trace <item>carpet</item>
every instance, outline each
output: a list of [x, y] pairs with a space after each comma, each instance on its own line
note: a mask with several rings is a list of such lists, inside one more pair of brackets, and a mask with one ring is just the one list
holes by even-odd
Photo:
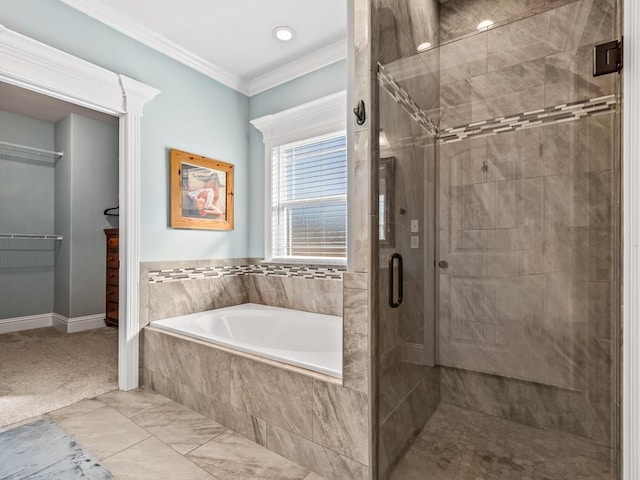
[[116, 329], [107, 327], [70, 334], [61, 333], [52, 328], [45, 328], [4, 334], [0, 335], [0, 428], [18, 422], [23, 421], [72, 404], [87, 398], [92, 398], [117, 388], [117, 367], [118, 333]]
[[20, 479], [29, 480], [74, 480], [78, 479], [95, 480], [109, 480], [113, 478], [97, 459], [75, 442], [67, 433], [54, 423], [49, 420], [40, 420], [0, 433], [0, 480], [16, 480]]

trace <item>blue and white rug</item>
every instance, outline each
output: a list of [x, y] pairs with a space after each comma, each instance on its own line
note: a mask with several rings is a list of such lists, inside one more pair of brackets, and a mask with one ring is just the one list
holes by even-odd
[[113, 480], [112, 475], [103, 467], [101, 463], [82, 447], [61, 428], [49, 420], [39, 420], [34, 422], [0, 433], [0, 480], [74, 480], [78, 479], [97, 480]]

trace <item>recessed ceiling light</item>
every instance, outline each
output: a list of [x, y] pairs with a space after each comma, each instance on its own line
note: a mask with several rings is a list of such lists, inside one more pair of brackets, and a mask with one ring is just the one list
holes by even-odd
[[287, 42], [293, 39], [295, 35], [295, 31], [291, 27], [285, 26], [280, 26], [273, 29], [273, 34], [275, 38], [283, 42]]
[[420, 52], [424, 51], [432, 47], [430, 42], [425, 42], [420, 44], [417, 47], [417, 51]]
[[487, 28], [493, 25], [495, 23], [491, 20], [483, 20], [477, 25], [477, 29], [480, 30]]

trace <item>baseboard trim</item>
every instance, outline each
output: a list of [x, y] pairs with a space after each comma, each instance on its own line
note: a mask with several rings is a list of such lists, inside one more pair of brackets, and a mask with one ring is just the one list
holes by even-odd
[[52, 326], [53, 320], [53, 313], [45, 313], [36, 315], [10, 318], [4, 319], [0, 319], [0, 334], [8, 333], [26, 330], [48, 327]]
[[104, 327], [105, 325], [105, 314], [103, 313], [86, 316], [70, 318], [54, 313], [52, 315], [52, 326], [63, 333], [74, 333], [87, 330]]

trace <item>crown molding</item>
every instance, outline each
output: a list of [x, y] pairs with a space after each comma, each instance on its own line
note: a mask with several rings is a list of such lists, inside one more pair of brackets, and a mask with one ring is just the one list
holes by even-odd
[[242, 93], [248, 96], [248, 82], [242, 78], [223, 69], [182, 47], [154, 31], [123, 15], [116, 10], [98, 0], [59, 0], [63, 3], [89, 16], [131, 38], [217, 81], [222, 84]]
[[292, 80], [339, 61], [347, 58], [347, 48], [346, 39], [344, 39], [317, 50], [306, 56], [279, 67], [253, 79], [248, 82], [248, 95], [252, 96]]

